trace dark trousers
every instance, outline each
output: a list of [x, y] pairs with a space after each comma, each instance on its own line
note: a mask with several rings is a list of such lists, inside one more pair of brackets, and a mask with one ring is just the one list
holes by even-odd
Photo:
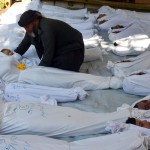
[[84, 58], [84, 48], [80, 49], [77, 50], [71, 51], [68, 53], [61, 54], [55, 57], [54, 56], [53, 62], [51, 67], [62, 69], [72, 71], [79, 72], [80, 66], [82, 65]]

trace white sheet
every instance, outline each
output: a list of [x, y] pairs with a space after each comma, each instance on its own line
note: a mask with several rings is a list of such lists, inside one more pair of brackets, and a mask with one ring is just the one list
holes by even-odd
[[[109, 39], [112, 41], [114, 41], [124, 38], [131, 36], [133, 36], [134, 34], [135, 38], [137, 37], [135, 35], [147, 35], [148, 37], [148, 32], [147, 34], [146, 29], [141, 28], [140, 23], [137, 21], [130, 21], [132, 22], [127, 22], [124, 29], [120, 30], [122, 31], [118, 33], [112, 33], [114, 32], [113, 30], [109, 30]], [[123, 24], [118, 24], [121, 25]], [[141, 40], [142, 42], [142, 39]], [[119, 44], [119, 41], [118, 42]]]
[[150, 73], [145, 73], [147, 74], [139, 75], [133, 75], [126, 77], [123, 81], [123, 90], [127, 93], [137, 95], [146, 96], [150, 94]]
[[[118, 150], [122, 150], [120, 149], [129, 150], [144, 150], [148, 149], [148, 145], [147, 144], [148, 140], [148, 136], [147, 138], [143, 136], [137, 131], [129, 131], [131, 132], [127, 132], [116, 134], [99, 137], [93, 138], [89, 138], [84, 140], [80, 140], [75, 142], [68, 142], [60, 140], [49, 138], [39, 136], [31, 135], [2, 135], [0, 138], [1, 144], [0, 142], [0, 147], [2, 150], [5, 149], [26, 150], [25, 149], [35, 150], [39, 150], [43, 149], [46, 150], [52, 149], [50, 150], [60, 150], [58, 149], [65, 150], [92, 150], [111, 150], [109, 149]], [[109, 145], [108, 143], [109, 140]]]
[[17, 83], [9, 83], [11, 84], [6, 84], [5, 89], [4, 96], [4, 100], [8, 102], [9, 101], [21, 101], [38, 102], [47, 102], [47, 104], [50, 100], [50, 102], [54, 99], [58, 102], [66, 102], [80, 100], [84, 100], [88, 94], [83, 89], [79, 87], [70, 89], [56, 88], [49, 87], [45, 86], [34, 85]]
[[84, 42], [85, 48], [89, 49], [87, 48], [92, 48], [100, 46], [100, 41], [102, 40], [101, 37], [96, 34], [94, 35], [92, 35], [94, 36], [88, 39], [84, 39]]
[[130, 110], [119, 111], [121, 112], [105, 113], [98, 113], [86, 112], [71, 108], [67, 107], [54, 106], [34, 103], [24, 102], [2, 103], [2, 101], [0, 106], [1, 108], [1, 119], [0, 130], [1, 134], [26, 134], [39, 135], [55, 137], [67, 137], [71, 136], [88, 135], [93, 134], [104, 133], [105, 132], [104, 127], [105, 127], [105, 123], [111, 119], [112, 120], [121, 120], [124, 122], [130, 114]]
[[110, 61], [108, 61], [107, 68], [110, 69], [113, 75], [119, 77], [124, 77], [128, 76], [133, 73], [135, 72], [139, 72], [141, 71], [142, 73], [142, 70], [150, 69], [150, 61], [149, 59], [150, 55], [150, 51], [146, 51], [148, 52], [145, 52], [142, 54], [136, 57], [131, 57], [127, 59], [123, 60], [126, 61], [131, 61], [129, 62], [114, 62], [114, 63]]
[[[37, 66], [38, 67], [30, 68], [29, 68], [25, 70], [20, 73], [18, 81], [22, 83], [26, 83], [33, 84], [49, 86], [54, 87], [68, 88], [77, 87], [81, 87], [85, 90], [89, 90], [104, 89], [112, 88], [115, 89], [122, 88], [122, 81], [120, 78], [114, 77], [109, 77], [97, 76], [89, 74], [82, 73], [78, 73], [70, 71], [61, 70], [61, 69], [47, 67]], [[41, 77], [42, 75], [42, 79]]]
[[[103, 29], [108, 30], [110, 28], [119, 24], [120, 25], [128, 24], [129, 21], [130, 23], [130, 18], [123, 14], [116, 14], [116, 15], [111, 17], [111, 18], [102, 17], [101, 19], [98, 19], [99, 28], [105, 30]], [[102, 21], [105, 20], [107, 21], [101, 24], [99, 24], [99, 21]]]
[[84, 62], [94, 61], [95, 60], [99, 60], [103, 61], [103, 53], [101, 48], [100, 47], [97, 47], [93, 48], [85, 49], [84, 60]]
[[100, 137], [92, 138], [79, 141], [74, 141], [76, 142], [71, 143], [71, 150], [80, 150], [78, 149], [87, 150], [92, 150], [90, 149], [97, 150], [111, 150], [109, 149], [118, 150], [134, 150], [132, 149], [139, 150], [144, 150], [148, 149], [147, 141], [148, 140], [143, 137], [142, 137], [140, 133], [136, 131], [130, 131], [126, 132], [125, 132], [109, 135], [108, 135]]
[[4, 54], [0, 52], [0, 78], [6, 82], [10, 82], [17, 81], [18, 79], [19, 73], [20, 75], [20, 70], [16, 67], [18, 63], [18, 61], [17, 61], [12, 57], [5, 57], [5, 54]]
[[127, 131], [130, 131], [128, 132], [133, 131], [139, 131], [142, 135], [146, 136], [150, 136], [150, 129], [142, 127], [132, 124], [118, 123], [120, 122], [117, 122], [111, 121], [107, 123], [105, 130], [113, 134], [116, 133]]

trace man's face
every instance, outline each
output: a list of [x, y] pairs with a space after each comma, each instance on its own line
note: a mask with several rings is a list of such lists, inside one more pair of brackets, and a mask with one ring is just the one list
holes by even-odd
[[136, 119], [136, 125], [142, 127], [150, 129], [150, 122], [149, 122], [146, 120], [141, 120], [143, 121]]
[[34, 25], [35, 24], [31, 23], [29, 24], [24, 27], [26, 31], [26, 32], [31, 33], [33, 33], [34, 29]]
[[147, 110], [149, 110], [150, 108], [150, 100], [146, 100], [142, 101], [136, 104], [138, 109]]
[[13, 52], [8, 49], [3, 49], [1, 52], [9, 56], [13, 55]]

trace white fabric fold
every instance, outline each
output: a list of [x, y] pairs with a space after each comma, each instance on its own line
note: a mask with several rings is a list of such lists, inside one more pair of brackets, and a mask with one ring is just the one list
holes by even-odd
[[[38, 67], [30, 68], [29, 68], [21, 72], [18, 81], [21, 83], [25, 83], [41, 85], [55, 87], [65, 88], [80, 87], [84, 89], [84, 90], [88, 90], [105, 89], [111, 88], [115, 89], [122, 88], [122, 81], [120, 78], [116, 77], [109, 77], [97, 76], [89, 74], [72, 72], [73, 71], [67, 71], [59, 69], [54, 68], [37, 66]], [[30, 73], [30, 77], [29, 75]], [[42, 75], [42, 79], [41, 77]], [[44, 81], [43, 79], [44, 77]]]
[[138, 75], [133, 75], [126, 77], [123, 81], [123, 90], [127, 93], [137, 95], [146, 96], [150, 94], [150, 74], [146, 73], [148, 74]]
[[119, 77], [125, 77], [131, 75], [133, 73], [137, 72], [137, 73], [141, 71], [141, 72], [145, 72], [145, 70], [150, 69], [150, 60], [149, 62], [150, 52], [148, 51], [136, 57], [131, 57], [128, 59], [122, 60], [125, 62], [119, 61], [121, 62], [114, 62], [108, 61], [107, 66], [108, 69], [110, 69], [113, 75]]
[[7, 84], [5, 88], [4, 99], [4, 100], [8, 102], [12, 101], [21, 101], [38, 102], [54, 104], [52, 103], [57, 104], [57, 102], [63, 102], [76, 101], [77, 99], [82, 100], [84, 100], [88, 94], [82, 88], [78, 87], [70, 89], [58, 88], [50, 87], [46, 86], [34, 85], [18, 83], [9, 83], [11, 84]]
[[141, 135], [141, 133], [137, 131], [127, 131], [119, 133], [108, 135], [107, 135], [99, 137], [92, 138], [86, 139], [80, 141], [76, 141], [71, 143], [71, 150], [92, 150], [90, 149], [97, 150], [111, 150], [109, 149], [118, 150], [134, 150], [132, 149], [139, 150], [147, 150], [148, 148], [148, 139]]
[[[30, 135], [1, 135], [0, 139], [1, 143], [0, 142], [0, 147], [2, 150], [5, 149], [26, 150], [24, 149], [36, 150], [40, 149], [47, 150], [57, 150], [61, 149], [62, 150], [92, 150], [90, 149], [97, 150], [111, 150], [109, 149], [118, 150], [122, 149], [125, 150], [147, 150], [148, 148], [148, 137], [146, 137], [142, 136], [140, 132], [136, 131], [127, 131], [125, 132], [102, 136], [91, 138], [89, 138], [72, 142], [66, 142], [66, 141], [49, 138], [44, 137], [40, 136]], [[109, 145], [108, 143], [109, 140]]]
[[122, 132], [124, 130], [128, 127], [128, 125], [122, 122], [120, 122], [108, 121], [106, 124], [105, 130], [113, 134], [115, 133]]
[[93, 48], [85, 49], [84, 60], [84, 62], [95, 61], [95, 60], [99, 60], [103, 61], [103, 53], [101, 48], [100, 47], [97, 47]]
[[117, 25], [122, 25], [126, 24], [124, 25], [128, 24], [129, 21], [130, 23], [130, 18], [125, 15], [127, 14], [115, 14], [117, 15], [113, 16], [110, 18], [103, 17], [97, 21], [101, 21], [105, 20], [107, 21], [101, 24], [99, 24], [100, 29], [102, 29], [105, 30], [103, 29], [107, 30], [112, 27], [116, 26]]
[[98, 113], [86, 112], [71, 108], [67, 107], [57, 106], [53, 106], [45, 104], [38, 103], [20, 102], [11, 102], [0, 105], [2, 107], [1, 110], [3, 110], [2, 114], [3, 114], [1, 119], [0, 130], [1, 134], [25, 134], [40, 135], [52, 137], [64, 137], [75, 136], [96, 134], [101, 133], [105, 133], [105, 130], [104, 130], [106, 122], [110, 120], [119, 121], [120, 121], [124, 122], [130, 114], [131, 113], [127, 110], [122, 111], [118, 112], [106, 113]]
[[150, 133], [150, 129], [141, 127], [133, 124], [128, 124], [120, 122], [108, 121], [110, 122], [107, 122], [105, 129], [107, 131], [113, 134], [116, 133], [125, 132], [126, 131], [130, 132], [133, 131], [137, 131], [141, 132], [142, 135], [148, 135], [149, 137]]
[[85, 48], [89, 49], [87, 48], [92, 48], [100, 46], [100, 41], [102, 40], [101, 37], [96, 34], [94, 35], [92, 35], [94, 36], [88, 39], [84, 39], [84, 42]]

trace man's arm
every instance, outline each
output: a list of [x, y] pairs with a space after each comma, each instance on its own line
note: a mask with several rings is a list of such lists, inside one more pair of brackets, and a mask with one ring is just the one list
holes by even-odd
[[31, 45], [31, 43], [29, 35], [26, 33], [24, 38], [20, 44], [19, 45], [14, 51], [19, 54], [22, 55], [26, 52]]
[[40, 63], [39, 66], [46, 66], [48, 67], [52, 65], [52, 61], [54, 56], [55, 48], [55, 38], [53, 34], [53, 33], [50, 32], [52, 31], [48, 31], [42, 35], [42, 41], [44, 49], [44, 53], [43, 55]]

